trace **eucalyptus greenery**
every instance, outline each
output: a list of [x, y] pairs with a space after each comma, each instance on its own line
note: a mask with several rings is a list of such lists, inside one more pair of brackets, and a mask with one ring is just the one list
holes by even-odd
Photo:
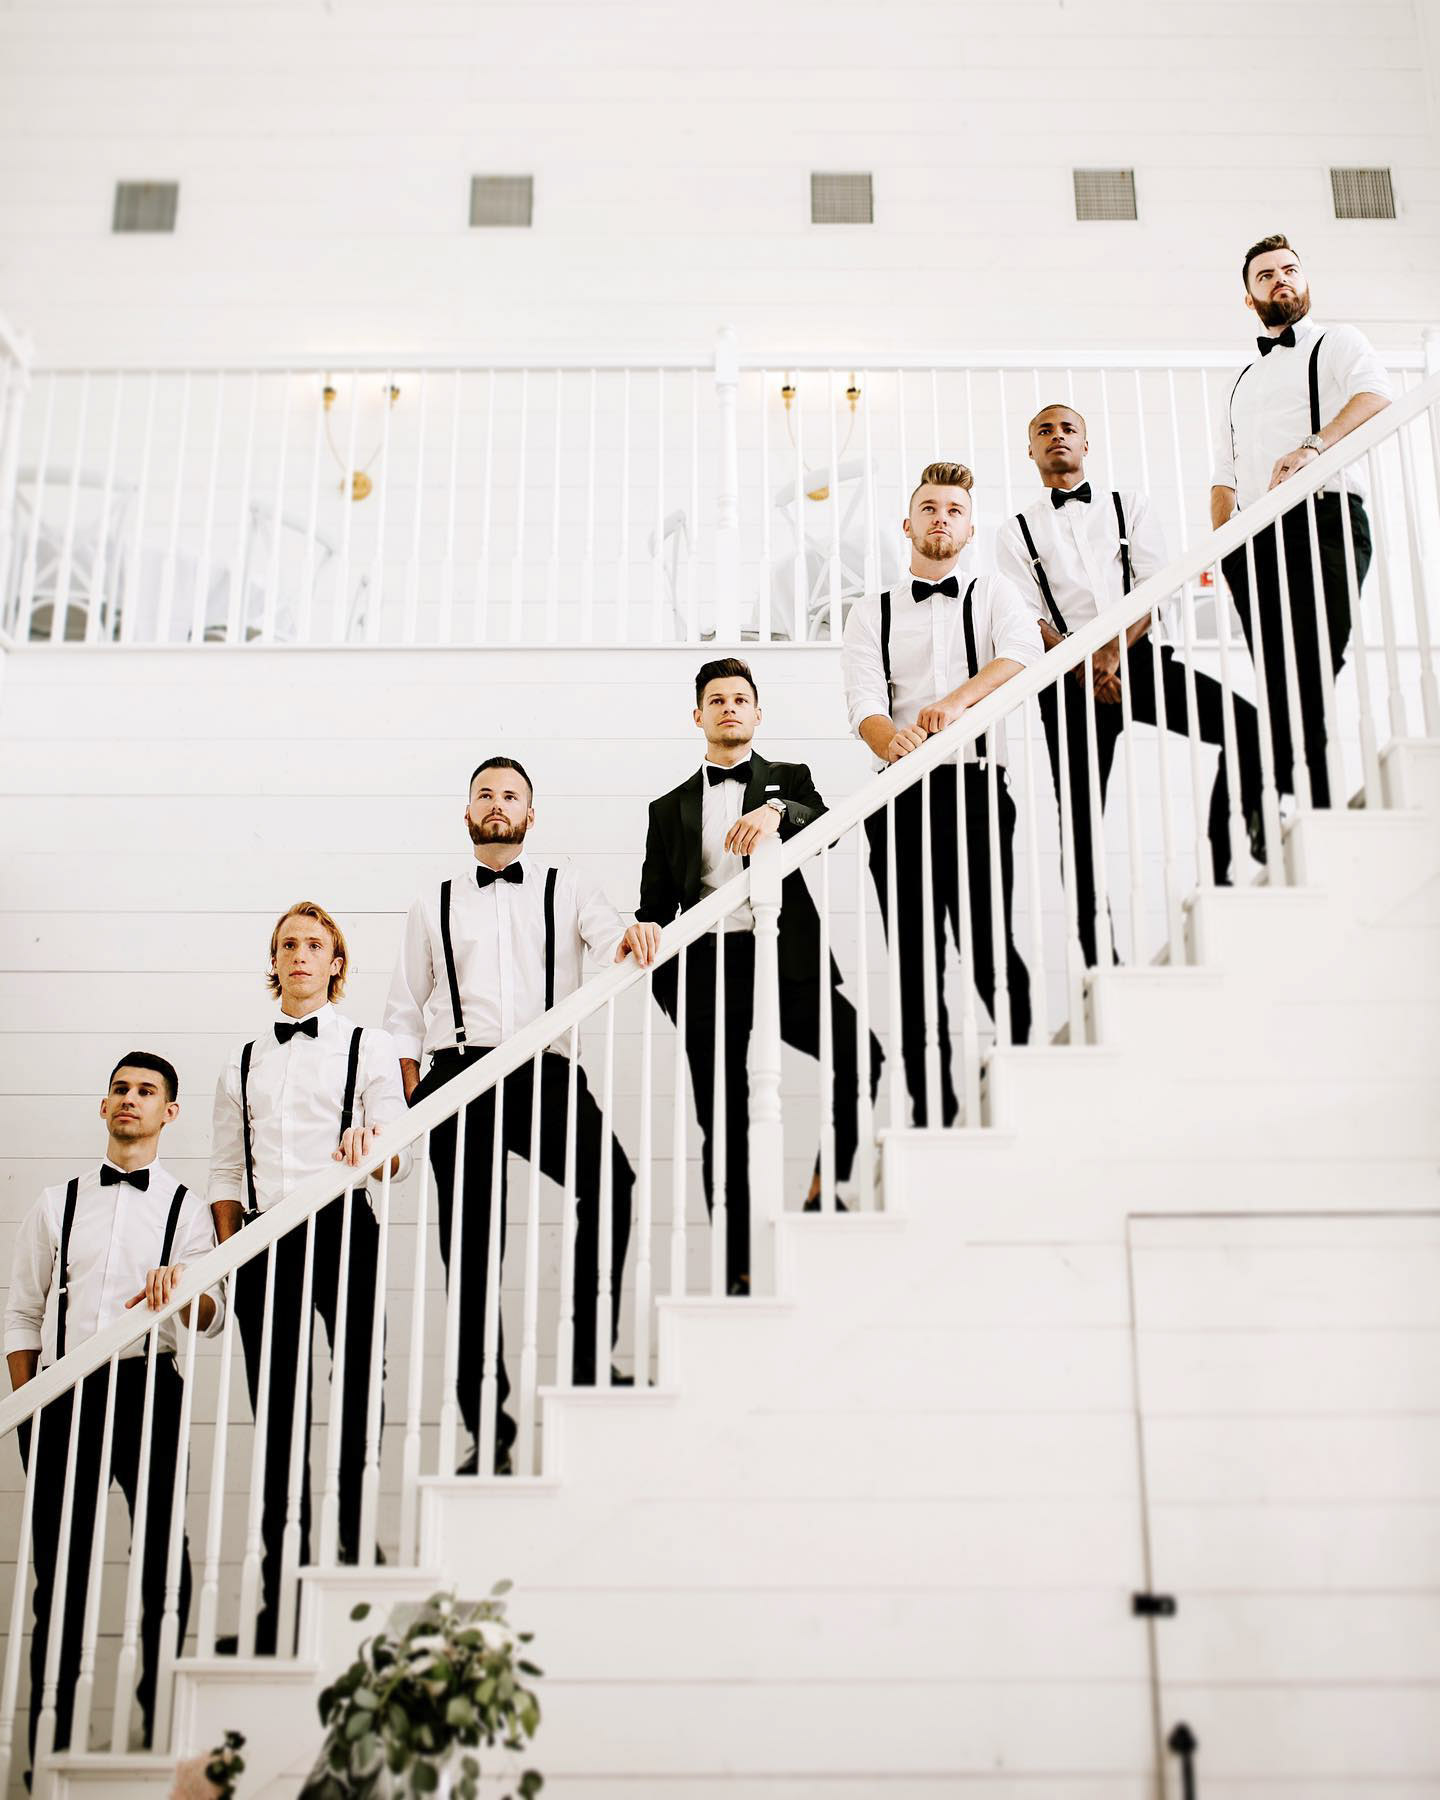
[[[542, 1673], [520, 1653], [533, 1634], [515, 1632], [508, 1623], [503, 1597], [513, 1584], [501, 1580], [484, 1602], [458, 1602], [453, 1594], [437, 1593], [411, 1614], [403, 1632], [397, 1628], [404, 1614], [397, 1609], [394, 1632], [382, 1632], [364, 1641], [357, 1659], [320, 1697], [318, 1713], [327, 1730], [325, 1746], [301, 1793], [300, 1800], [353, 1800], [437, 1793], [447, 1771], [461, 1800], [476, 1800], [481, 1772], [479, 1750], [485, 1746], [520, 1753], [539, 1727], [540, 1702], [522, 1678]], [[540, 1773], [526, 1769], [508, 1800], [533, 1800], [543, 1785]], [[369, 1605], [354, 1608], [352, 1620], [368, 1617]]]
[[212, 1750], [204, 1771], [205, 1776], [217, 1791], [218, 1800], [232, 1800], [239, 1776], [243, 1773], [245, 1765], [240, 1752], [246, 1741], [244, 1734], [231, 1730], [226, 1732], [223, 1744]]

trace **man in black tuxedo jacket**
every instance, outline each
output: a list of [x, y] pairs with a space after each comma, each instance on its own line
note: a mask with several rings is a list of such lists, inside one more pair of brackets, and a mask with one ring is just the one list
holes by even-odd
[[[705, 761], [687, 780], [651, 804], [637, 920], [659, 928], [740, 872], [749, 853], [767, 836], [792, 836], [826, 809], [805, 764], [769, 762], [751, 748], [761, 716], [753, 674], [743, 660], [728, 658], [704, 664], [697, 674], [694, 719], [706, 737]], [[724, 931], [725, 1163], [727, 1287], [731, 1293], [747, 1292], [750, 1267], [747, 1050], [753, 1014], [754, 962], [753, 914], [747, 904], [729, 917]], [[804, 879], [797, 872], [784, 881], [778, 945], [781, 1029], [784, 1042], [818, 1056], [822, 1002], [819, 918]], [[702, 1166], [707, 1204], [713, 1211], [716, 935], [710, 932], [687, 951], [686, 1048], [703, 1140]], [[849, 1181], [858, 1139], [857, 1018], [852, 1004], [839, 992], [840, 972], [832, 957], [828, 972], [833, 1025], [833, 1101], [836, 1182]], [[677, 964], [671, 960], [655, 972], [654, 995], [669, 1018], [677, 1018]], [[871, 1094], [877, 1089], [882, 1052], [871, 1034]], [[818, 1162], [806, 1209], [819, 1208]]]

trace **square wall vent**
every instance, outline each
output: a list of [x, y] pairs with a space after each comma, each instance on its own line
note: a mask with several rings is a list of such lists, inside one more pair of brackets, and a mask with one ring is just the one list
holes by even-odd
[[1075, 213], [1078, 221], [1122, 220], [1133, 221], [1137, 219], [1134, 171], [1129, 169], [1075, 169], [1073, 174]]
[[116, 183], [112, 227], [113, 232], [174, 232], [178, 209], [178, 182], [125, 182]]
[[1391, 173], [1388, 168], [1331, 168], [1330, 173], [1335, 218], [1340, 219], [1396, 219]]
[[871, 173], [815, 173], [811, 174], [811, 222], [815, 224], [873, 224], [873, 186]]
[[475, 227], [530, 227], [532, 223], [533, 201], [533, 176], [529, 175], [472, 176], [470, 206], [470, 226]]

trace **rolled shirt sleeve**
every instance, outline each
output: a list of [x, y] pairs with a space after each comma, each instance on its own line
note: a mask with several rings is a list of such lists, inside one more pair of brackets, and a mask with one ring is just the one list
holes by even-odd
[[578, 933], [592, 957], [601, 963], [613, 963], [615, 952], [627, 928], [622, 916], [609, 900], [599, 882], [584, 878], [571, 869], [568, 874], [575, 886]]
[[5, 1352], [42, 1349], [42, 1325], [52, 1283], [58, 1244], [47, 1193], [38, 1200], [21, 1222], [16, 1239], [5, 1316]]
[[419, 1062], [423, 1058], [425, 1037], [425, 1008], [435, 987], [435, 973], [428, 929], [424, 918], [422, 902], [416, 899], [407, 915], [402, 941], [384, 1011], [383, 1028], [390, 1036], [397, 1057]]
[[1037, 616], [1027, 604], [1022, 590], [1015, 582], [1000, 574], [990, 576], [991, 635], [994, 646], [994, 657], [1010, 659], [1027, 668], [1040, 661], [1044, 654], [1044, 646], [1039, 633]]
[[890, 702], [881, 653], [875, 606], [867, 601], [852, 607], [843, 635], [842, 666], [849, 726], [856, 735], [864, 720], [873, 716], [890, 717]]
[[[189, 1195], [183, 1209], [172, 1251], [173, 1262], [191, 1264], [208, 1255], [216, 1245], [212, 1216], [207, 1201], [198, 1195]], [[225, 1312], [225, 1291], [223, 1281], [204, 1290], [214, 1304], [214, 1312], [209, 1325], [204, 1328], [202, 1335], [213, 1337], [222, 1329]], [[178, 1341], [181, 1330], [176, 1316], [174, 1335]]]
[[1346, 325], [1331, 328], [1326, 334], [1326, 341], [1321, 353], [1323, 357], [1328, 349], [1335, 358], [1334, 371], [1347, 403], [1361, 393], [1373, 394], [1389, 402], [1394, 400], [1394, 389], [1390, 375], [1366, 337], [1355, 327]]
[[[361, 1118], [367, 1127], [387, 1127], [408, 1114], [399, 1067], [399, 1053], [391, 1034], [383, 1028], [373, 1028], [366, 1031], [362, 1042], [365, 1054], [364, 1069], [365, 1079], [361, 1094]], [[392, 1178], [393, 1183], [407, 1179], [413, 1168], [413, 1148], [408, 1145], [392, 1153], [399, 1157], [399, 1168]]]
[[1213, 464], [1211, 480], [1212, 486], [1236, 490], [1235, 446], [1232, 431], [1231, 407], [1234, 390], [1240, 378], [1240, 371], [1223, 381], [1213, 427]]
[[1126, 522], [1133, 582], [1137, 585], [1163, 568], [1168, 558], [1168, 549], [1162, 523], [1148, 495], [1137, 492], [1123, 496], [1129, 508]]
[[217, 1083], [212, 1115], [211, 1161], [209, 1170], [207, 1200], [210, 1206], [230, 1202], [248, 1205], [244, 1184], [244, 1149], [237, 1060], [232, 1056]]
[[998, 528], [994, 542], [994, 552], [997, 575], [1015, 586], [1038, 623], [1043, 618], [1048, 618], [1038, 584], [1034, 578], [1033, 566], [1024, 545], [1019, 526], [1013, 516]]

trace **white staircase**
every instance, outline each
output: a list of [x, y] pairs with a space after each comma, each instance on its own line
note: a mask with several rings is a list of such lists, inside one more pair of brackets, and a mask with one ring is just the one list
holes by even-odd
[[[1104, 970], [1088, 982], [1091, 1045], [1003, 1050], [989, 1059], [981, 1129], [893, 1133], [884, 1141], [884, 1213], [779, 1218], [776, 1299], [660, 1301], [658, 1388], [546, 1395], [543, 1474], [535, 1479], [425, 1481], [418, 1568], [318, 1571], [302, 1580], [302, 1661], [182, 1663], [174, 1750], [187, 1756], [244, 1731], [247, 1795], [293, 1793], [319, 1747], [315, 1695], [391, 1604], [445, 1586], [475, 1596], [512, 1577], [511, 1617], [534, 1634], [545, 1715], [532, 1757], [557, 1800], [972, 1796], [1008, 1800], [1148, 1800], [1182, 1791], [1164, 1739], [1182, 1718], [1197, 1735], [1199, 1792], [1240, 1800], [1417, 1800], [1440, 1783], [1440, 1026], [1440, 742], [1406, 741], [1385, 753], [1386, 810], [1299, 815], [1286, 835], [1290, 888], [1199, 892], [1188, 902], [1184, 964]], [[172, 1758], [69, 1755], [57, 1760], [58, 1795], [166, 1793]], [[1172, 1595], [1174, 1617], [1134, 1617], [1133, 1594]]]

